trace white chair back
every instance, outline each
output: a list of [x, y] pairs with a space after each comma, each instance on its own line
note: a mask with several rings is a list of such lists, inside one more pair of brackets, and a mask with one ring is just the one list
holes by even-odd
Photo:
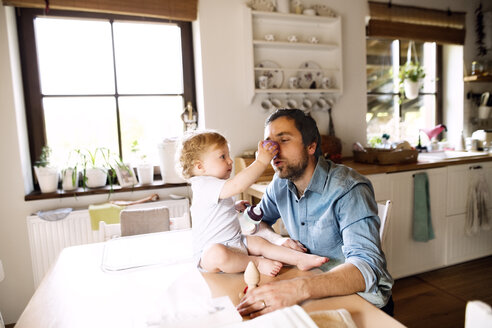
[[390, 220], [391, 200], [388, 200], [384, 201], [378, 202], [378, 215], [381, 221], [380, 230], [380, 234], [381, 246], [382, 248], [385, 243]]

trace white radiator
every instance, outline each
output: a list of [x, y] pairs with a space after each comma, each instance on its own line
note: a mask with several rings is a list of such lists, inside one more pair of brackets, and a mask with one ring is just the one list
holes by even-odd
[[[37, 288], [46, 273], [55, 261], [62, 249], [66, 247], [105, 241], [104, 231], [100, 230], [93, 231], [91, 227], [91, 222], [88, 210], [77, 210], [72, 212], [65, 218], [58, 221], [48, 221], [41, 219], [35, 215], [27, 217], [27, 227], [30, 246], [35, 288]], [[165, 206], [169, 208], [171, 218], [184, 217], [189, 221], [189, 202], [187, 198], [176, 200], [167, 200], [136, 205], [129, 206], [128, 208], [147, 208]], [[186, 227], [181, 222], [180, 227]]]

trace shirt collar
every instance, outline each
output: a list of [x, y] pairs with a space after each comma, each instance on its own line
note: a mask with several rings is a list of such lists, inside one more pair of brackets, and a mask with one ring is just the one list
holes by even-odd
[[[322, 195], [324, 188], [331, 166], [330, 162], [326, 161], [322, 156], [319, 156], [317, 165], [314, 172], [309, 184], [304, 193], [308, 190]], [[288, 179], [288, 189], [296, 195], [296, 188], [294, 184]]]

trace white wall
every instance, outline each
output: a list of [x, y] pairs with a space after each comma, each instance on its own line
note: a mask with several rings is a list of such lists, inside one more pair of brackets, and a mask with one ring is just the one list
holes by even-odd
[[[25, 188], [29, 188], [31, 179], [23, 177], [29, 175], [28, 158], [25, 145], [25, 124], [23, 117], [22, 90], [19, 81], [18, 57], [16, 51], [14, 13], [11, 7], [0, 7], [0, 151], [3, 155], [0, 164], [0, 255], [5, 271], [5, 280], [0, 283], [0, 310], [8, 324], [16, 321], [34, 292], [32, 272], [25, 219], [27, 215], [36, 211], [64, 207], [80, 208], [92, 203], [106, 202], [106, 196], [91, 196], [54, 200], [24, 202]], [[220, 131], [228, 138], [231, 145], [232, 155], [238, 155], [243, 151], [254, 147], [263, 135], [263, 123], [267, 115], [260, 107], [257, 100], [251, 104], [246, 91], [252, 82], [247, 80], [244, 64], [251, 56], [245, 45], [242, 9], [246, 0], [199, 0], [199, 18], [194, 24], [197, 87], [197, 106], [201, 116], [200, 126]], [[343, 68], [344, 94], [334, 108], [333, 114], [336, 132], [343, 142], [345, 156], [350, 154], [350, 147], [353, 141], [365, 141], [366, 86], [365, 59], [365, 32], [364, 21], [368, 10], [366, 0], [315, 0], [331, 7], [343, 17]], [[464, 49], [465, 65], [470, 65], [474, 52], [474, 10], [479, 0], [474, 0], [469, 3], [465, 0], [393, 0], [395, 4], [406, 4], [418, 6], [469, 12], [467, 19], [467, 44]], [[326, 133], [328, 126], [327, 114], [314, 114], [321, 131]], [[147, 196], [150, 192], [117, 194], [118, 199], [134, 199]], [[187, 193], [182, 190], [157, 190], [163, 198], [170, 192]], [[12, 40], [7, 40], [9, 34]]]

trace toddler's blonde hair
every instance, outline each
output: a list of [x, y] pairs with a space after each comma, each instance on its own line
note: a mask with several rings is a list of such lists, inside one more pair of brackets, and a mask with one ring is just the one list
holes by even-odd
[[178, 151], [178, 158], [182, 176], [186, 179], [193, 177], [193, 169], [196, 162], [201, 159], [201, 156], [212, 148], [214, 149], [228, 144], [226, 139], [220, 133], [213, 131], [201, 131], [197, 132], [193, 132], [186, 134], [183, 138]]

